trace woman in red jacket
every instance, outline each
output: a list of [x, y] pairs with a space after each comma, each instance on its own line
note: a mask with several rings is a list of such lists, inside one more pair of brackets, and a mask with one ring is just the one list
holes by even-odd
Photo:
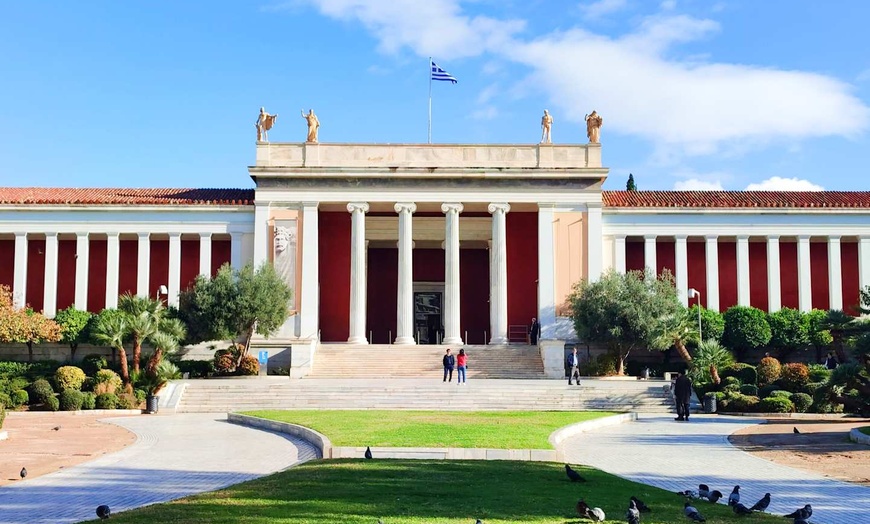
[[461, 384], [466, 382], [466, 374], [467, 356], [465, 353], [464, 349], [460, 349], [459, 355], [457, 357], [457, 385]]

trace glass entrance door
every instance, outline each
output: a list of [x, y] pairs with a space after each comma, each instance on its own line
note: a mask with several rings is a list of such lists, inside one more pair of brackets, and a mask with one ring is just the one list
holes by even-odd
[[417, 336], [419, 344], [438, 344], [443, 338], [443, 324], [442, 315], [443, 291], [437, 290], [427, 290], [423, 291], [414, 291], [415, 336]]

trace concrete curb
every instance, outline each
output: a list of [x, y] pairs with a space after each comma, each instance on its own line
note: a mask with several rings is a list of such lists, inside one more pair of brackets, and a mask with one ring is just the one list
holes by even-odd
[[235, 413], [230, 413], [226, 416], [228, 422], [244, 426], [256, 428], [291, 435], [311, 443], [318, 451], [319, 457], [325, 459], [333, 458], [333, 447], [330, 440], [326, 436], [306, 427], [289, 423], [276, 421]]
[[159, 408], [173, 413], [177, 413], [177, 408], [188, 385], [188, 382], [172, 381], [166, 386], [165, 396], [161, 395], [159, 404]]
[[[630, 412], [621, 414], [603, 417], [578, 423], [561, 428], [553, 432], [547, 440], [558, 450], [562, 442], [566, 439], [582, 433], [609, 426], [616, 425], [637, 420], [638, 416], [636, 412]], [[559, 453], [560, 457], [563, 454]]]
[[753, 418], [789, 419], [826, 420], [849, 418], [855, 417], [850, 414], [832, 414], [810, 413], [778, 413], [772, 412], [768, 413], [746, 412], [718, 412], [710, 414]]
[[96, 415], [102, 416], [123, 415], [139, 415], [144, 413], [144, 411], [140, 409], [129, 410], [115, 409], [111, 410], [103, 409], [96, 409], [92, 410], [62, 411], [50, 412], [52, 411], [21, 411], [7, 412], [7, 416], [14, 417], [24, 417], [31, 416], [31, 414], [45, 414], [50, 413], [54, 416], [73, 416]]
[[861, 432], [859, 428], [855, 428], [850, 431], [849, 437], [851, 441], [861, 444], [870, 445], [870, 435], [864, 434], [866, 433]]

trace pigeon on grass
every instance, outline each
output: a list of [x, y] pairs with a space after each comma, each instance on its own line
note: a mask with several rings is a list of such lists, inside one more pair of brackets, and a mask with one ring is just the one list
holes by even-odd
[[578, 473], [574, 470], [566, 463], [565, 468], [566, 474], [570, 481], [575, 482], [585, 482], [585, 479]]
[[101, 505], [96, 508], [96, 515], [102, 520], [108, 519], [110, 517], [111, 513], [110, 507], [107, 505]]
[[605, 522], [606, 518], [604, 511], [598, 507], [594, 507], [587, 513], [586, 517], [595, 522]]
[[733, 511], [736, 515], [740, 515], [740, 516], [752, 514], [753, 510], [738, 502], [732, 506]]
[[771, 493], [766, 493], [763, 498], [754, 504], [750, 509], [753, 511], [759, 511], [763, 512], [767, 509], [770, 504], [771, 498]]
[[373, 457], [370, 447], [367, 446], [366, 450], [364, 454], [364, 458], [367, 459], [372, 459]]
[[641, 500], [634, 496], [630, 497], [630, 499], [636, 506], [639, 511], [643, 513], [651, 512], [651, 509]]
[[640, 512], [638, 508], [634, 499], [633, 498], [630, 500], [630, 504], [626, 514], [627, 522], [629, 524], [640, 524]]
[[688, 502], [684, 503], [684, 515], [691, 520], [695, 522], [706, 522], [706, 519], [699, 513], [697, 509]]
[[803, 507], [783, 517], [790, 518], [807, 520], [811, 517], [813, 512], [812, 507], [809, 503]]
[[685, 491], [677, 492], [678, 495], [681, 495], [688, 499], [693, 499], [698, 498], [698, 493], [693, 490], [683, 490]]
[[711, 491], [708, 497], [709, 502], [713, 503], [717, 503], [722, 497], [723, 499], [723, 494], [718, 490], [715, 490]]
[[698, 494], [699, 498], [702, 498], [706, 499], [708, 498], [710, 494], [710, 490], [707, 484], [699, 484], [698, 489]]
[[740, 502], [739, 485], [735, 485], [728, 499], [728, 505], [733, 506]]

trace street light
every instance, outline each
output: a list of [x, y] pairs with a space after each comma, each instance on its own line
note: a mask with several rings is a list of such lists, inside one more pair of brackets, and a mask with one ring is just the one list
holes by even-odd
[[161, 295], [168, 295], [168, 290], [166, 285], [160, 285], [157, 290], [155, 300], [159, 300]]
[[697, 289], [693, 288], [688, 288], [688, 297], [690, 298], [697, 297], [698, 301], [697, 303], [698, 309], [698, 317], [699, 339], [699, 343], [703, 341], [702, 335], [701, 320], [701, 303], [700, 301], [701, 297], [701, 293]]

